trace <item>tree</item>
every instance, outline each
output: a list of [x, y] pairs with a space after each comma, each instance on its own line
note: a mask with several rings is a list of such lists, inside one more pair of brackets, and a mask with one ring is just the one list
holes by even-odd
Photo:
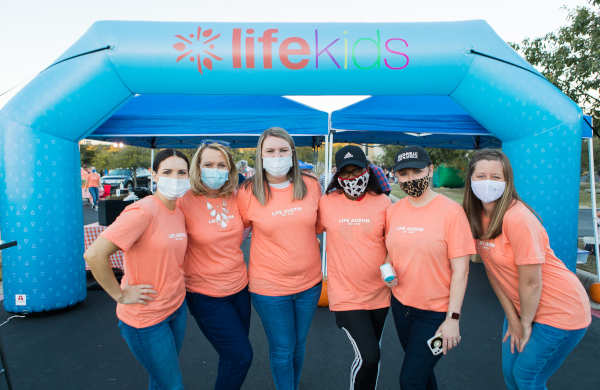
[[134, 187], [137, 187], [137, 168], [142, 167], [150, 167], [151, 163], [151, 150], [147, 148], [143, 148], [131, 146], [125, 146], [115, 153], [113, 162], [117, 167], [124, 168], [131, 168], [133, 173]]
[[521, 44], [508, 43], [516, 50], [521, 52], [529, 63], [537, 67], [542, 74], [581, 107], [585, 113], [594, 117], [594, 134], [600, 137], [600, 25], [600, 0], [587, 0], [591, 7], [580, 6], [570, 9], [565, 7], [568, 13], [567, 19], [570, 24], [542, 37], [533, 39], [526, 38]]
[[84, 165], [93, 165], [92, 163], [94, 159], [98, 153], [98, 148], [94, 145], [80, 144], [79, 146], [80, 150], [80, 154], [81, 164]]
[[107, 145], [99, 145], [97, 148], [97, 152], [94, 156], [91, 162], [96, 168], [99, 172], [105, 169], [109, 170], [112, 169], [117, 168], [115, 157], [117, 150]]

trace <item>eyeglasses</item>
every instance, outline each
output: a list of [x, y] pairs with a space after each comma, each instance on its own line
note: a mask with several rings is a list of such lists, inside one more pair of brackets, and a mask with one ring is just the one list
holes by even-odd
[[339, 176], [340, 178], [345, 179], [349, 178], [352, 173], [353, 178], [354, 177], [362, 175], [364, 173], [366, 168], [357, 168], [351, 171], [339, 171]]
[[225, 141], [219, 140], [210, 139], [206, 139], [201, 141], [201, 147], [203, 147], [209, 145], [218, 144], [225, 147], [230, 147], [230, 143]]

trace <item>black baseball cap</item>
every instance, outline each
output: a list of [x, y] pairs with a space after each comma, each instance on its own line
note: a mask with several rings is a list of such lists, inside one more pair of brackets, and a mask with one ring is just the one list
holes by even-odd
[[424, 168], [430, 164], [433, 164], [426, 150], [419, 146], [409, 146], [402, 149], [396, 153], [394, 160], [394, 164], [393, 171], [395, 172], [398, 170], [407, 168], [420, 169]]
[[336, 165], [338, 170], [341, 170], [344, 166], [352, 164], [359, 166], [361, 168], [365, 168], [369, 165], [367, 161], [366, 157], [363, 151], [360, 147], [353, 145], [349, 145], [342, 148], [336, 153], [335, 158]]

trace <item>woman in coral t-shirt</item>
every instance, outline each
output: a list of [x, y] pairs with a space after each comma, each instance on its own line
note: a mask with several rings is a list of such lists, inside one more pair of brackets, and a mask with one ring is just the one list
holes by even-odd
[[[173, 149], [166, 149], [157, 154], [153, 163], [153, 176], [158, 185], [157, 193], [132, 204], [125, 209], [113, 224], [109, 226], [87, 250], [84, 256], [95, 278], [107, 293], [117, 302], [117, 315], [121, 334], [136, 357], [150, 375], [149, 389], [184, 389], [178, 359], [185, 332], [187, 307], [185, 301], [185, 288], [183, 266], [187, 245], [187, 237], [184, 215], [176, 205], [176, 200], [185, 194], [190, 187], [188, 176], [189, 163], [185, 155]], [[124, 252], [124, 276], [120, 286], [111, 269], [109, 257], [119, 250]]]
[[444, 354], [460, 343], [459, 320], [468, 278], [469, 257], [476, 252], [468, 221], [460, 205], [446, 197], [433, 191], [429, 184], [433, 175], [433, 164], [427, 152], [419, 146], [409, 146], [399, 151], [395, 157], [394, 171], [402, 190], [408, 195], [388, 208], [386, 224], [386, 244], [389, 254], [387, 261], [391, 263], [398, 277], [389, 283], [392, 288], [392, 310], [398, 335], [405, 354], [400, 375], [400, 385], [402, 389], [437, 389], [437, 382], [433, 371], [442, 354], [434, 355], [428, 346], [427, 341], [441, 333]]
[[300, 171], [294, 143], [290, 135], [283, 128], [271, 128], [264, 131], [258, 142], [256, 154], [256, 174], [242, 184], [237, 197], [238, 206], [244, 223], [253, 227], [250, 252], [249, 271], [249, 289], [254, 306], [262, 320], [269, 344], [270, 360], [273, 377], [278, 390], [293, 390], [298, 388], [304, 357], [307, 336], [321, 293], [322, 272], [315, 226], [321, 189], [316, 178]]
[[496, 150], [482, 150], [473, 155], [469, 165], [463, 205], [477, 243], [477, 249], [483, 261], [491, 284], [505, 312], [502, 353], [502, 366], [507, 389], [543, 389], [548, 379], [558, 368], [582, 338], [591, 322], [590, 305], [586, 292], [576, 275], [569, 271], [550, 247], [548, 234], [538, 219], [537, 213], [521, 200], [514, 186], [512, 166], [505, 154]]
[[190, 171], [191, 190], [178, 200], [177, 205], [184, 213], [188, 237], [188, 247], [184, 264], [186, 287], [186, 300], [190, 311], [204, 335], [211, 343], [219, 355], [218, 373], [214, 389], [240, 389], [252, 362], [253, 352], [248, 338], [250, 326], [251, 306], [248, 284], [247, 269], [241, 248], [244, 225], [235, 200], [238, 181], [238, 174], [228, 143], [224, 141], [204, 140], [193, 158]]
[[390, 304], [390, 290], [381, 279], [380, 267], [384, 264], [387, 253], [385, 242], [386, 211], [391, 204], [390, 198], [385, 195], [362, 149], [358, 146], [350, 145], [342, 148], [336, 153], [335, 160], [338, 170], [334, 176], [324, 196], [320, 199], [317, 226], [317, 233], [327, 231], [327, 268], [329, 307], [335, 314], [337, 326], [345, 331], [355, 351], [355, 359], [352, 365], [351, 376], [351, 390], [375, 389], [378, 377], [380, 357], [380, 343]]

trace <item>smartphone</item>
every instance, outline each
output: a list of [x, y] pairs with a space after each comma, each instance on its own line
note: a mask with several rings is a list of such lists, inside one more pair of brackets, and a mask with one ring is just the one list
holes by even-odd
[[437, 356], [443, 352], [443, 338], [441, 333], [439, 333], [427, 341], [427, 345], [428, 345], [433, 354]]

